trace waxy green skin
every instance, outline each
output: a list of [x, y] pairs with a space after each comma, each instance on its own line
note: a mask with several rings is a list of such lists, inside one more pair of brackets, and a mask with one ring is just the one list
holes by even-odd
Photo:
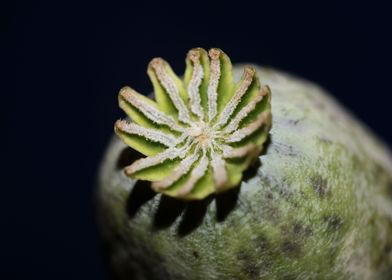
[[[260, 156], [261, 164], [250, 169], [239, 188], [199, 201], [187, 203], [152, 192], [147, 183], [133, 181], [124, 175], [122, 168], [133, 161], [133, 152], [115, 137], [110, 144], [99, 172], [98, 205], [98, 218], [109, 263], [114, 274], [117, 279], [280, 279], [390, 279], [392, 275], [392, 157], [387, 148], [322, 89], [316, 85], [274, 70], [255, 66], [262, 84], [268, 84], [272, 91], [272, 113], [273, 121], [269, 144]], [[238, 80], [244, 66], [238, 65], [233, 68], [234, 78]]]

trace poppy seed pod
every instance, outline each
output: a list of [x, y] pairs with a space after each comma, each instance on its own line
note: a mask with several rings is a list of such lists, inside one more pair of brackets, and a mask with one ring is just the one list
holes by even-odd
[[127, 87], [120, 92], [120, 105], [131, 119], [115, 123], [116, 133], [105, 154], [98, 176], [97, 200], [98, 204], [98, 218], [108, 262], [116, 279], [228, 279], [390, 279], [392, 272], [392, 157], [387, 147], [324, 90], [315, 84], [272, 69], [257, 66], [231, 65], [226, 55], [215, 48], [209, 54], [200, 48], [188, 54], [184, 81], [178, 78], [162, 59], [154, 59], [149, 67], [149, 73], [154, 85], [156, 103]]

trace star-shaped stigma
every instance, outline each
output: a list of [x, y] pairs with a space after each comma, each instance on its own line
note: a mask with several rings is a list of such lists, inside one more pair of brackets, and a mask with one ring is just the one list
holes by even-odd
[[147, 156], [134, 162], [125, 168], [125, 174], [135, 179], [151, 181], [154, 190], [163, 194], [187, 200], [202, 199], [211, 194], [221, 192], [239, 185], [243, 173], [258, 156], [268, 136], [271, 124], [270, 90], [268, 86], [261, 87], [254, 68], [246, 65], [242, 77], [237, 83], [233, 83], [231, 62], [227, 55], [219, 49], [212, 49], [207, 53], [203, 48], [189, 50], [186, 61], [186, 69], [183, 81], [176, 76], [168, 64], [162, 58], [155, 58], [149, 63], [148, 74], [153, 84], [156, 102], [127, 87], [122, 88], [119, 95], [119, 105], [132, 121], [120, 120], [115, 123], [115, 132], [127, 145]]

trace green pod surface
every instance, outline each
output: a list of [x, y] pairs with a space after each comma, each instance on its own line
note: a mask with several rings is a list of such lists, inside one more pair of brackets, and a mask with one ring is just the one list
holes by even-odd
[[[114, 137], [107, 150], [99, 171], [97, 195], [98, 207], [98, 218], [107, 258], [115, 279], [198, 279], [202, 280], [217, 279], [392, 279], [392, 156], [386, 146], [381, 142], [362, 124], [330, 97], [326, 91], [314, 84], [271, 69], [255, 66], [262, 84], [270, 85], [272, 93], [272, 127], [269, 141], [259, 159], [246, 173], [239, 188], [198, 201], [185, 202], [153, 192], [148, 182], [130, 180], [123, 172], [122, 168], [141, 156]], [[233, 69], [235, 79], [239, 80], [244, 65], [236, 65]]]

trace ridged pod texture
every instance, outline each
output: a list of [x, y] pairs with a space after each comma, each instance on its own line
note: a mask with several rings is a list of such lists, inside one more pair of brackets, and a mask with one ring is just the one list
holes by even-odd
[[[327, 92], [314, 84], [271, 69], [254, 66], [261, 79], [261, 83], [270, 85], [272, 93], [272, 127], [269, 141], [253, 166], [245, 172], [239, 187], [203, 200], [187, 202], [153, 192], [145, 181], [132, 181], [123, 173], [123, 168], [140, 156], [115, 137], [110, 144], [99, 171], [98, 206], [98, 216], [109, 264], [116, 279], [201, 279], [231, 280], [241, 279], [391, 279], [392, 271], [392, 158], [388, 149], [366, 128], [330, 97]], [[235, 80], [239, 80], [244, 66], [240, 65], [233, 68]]]

